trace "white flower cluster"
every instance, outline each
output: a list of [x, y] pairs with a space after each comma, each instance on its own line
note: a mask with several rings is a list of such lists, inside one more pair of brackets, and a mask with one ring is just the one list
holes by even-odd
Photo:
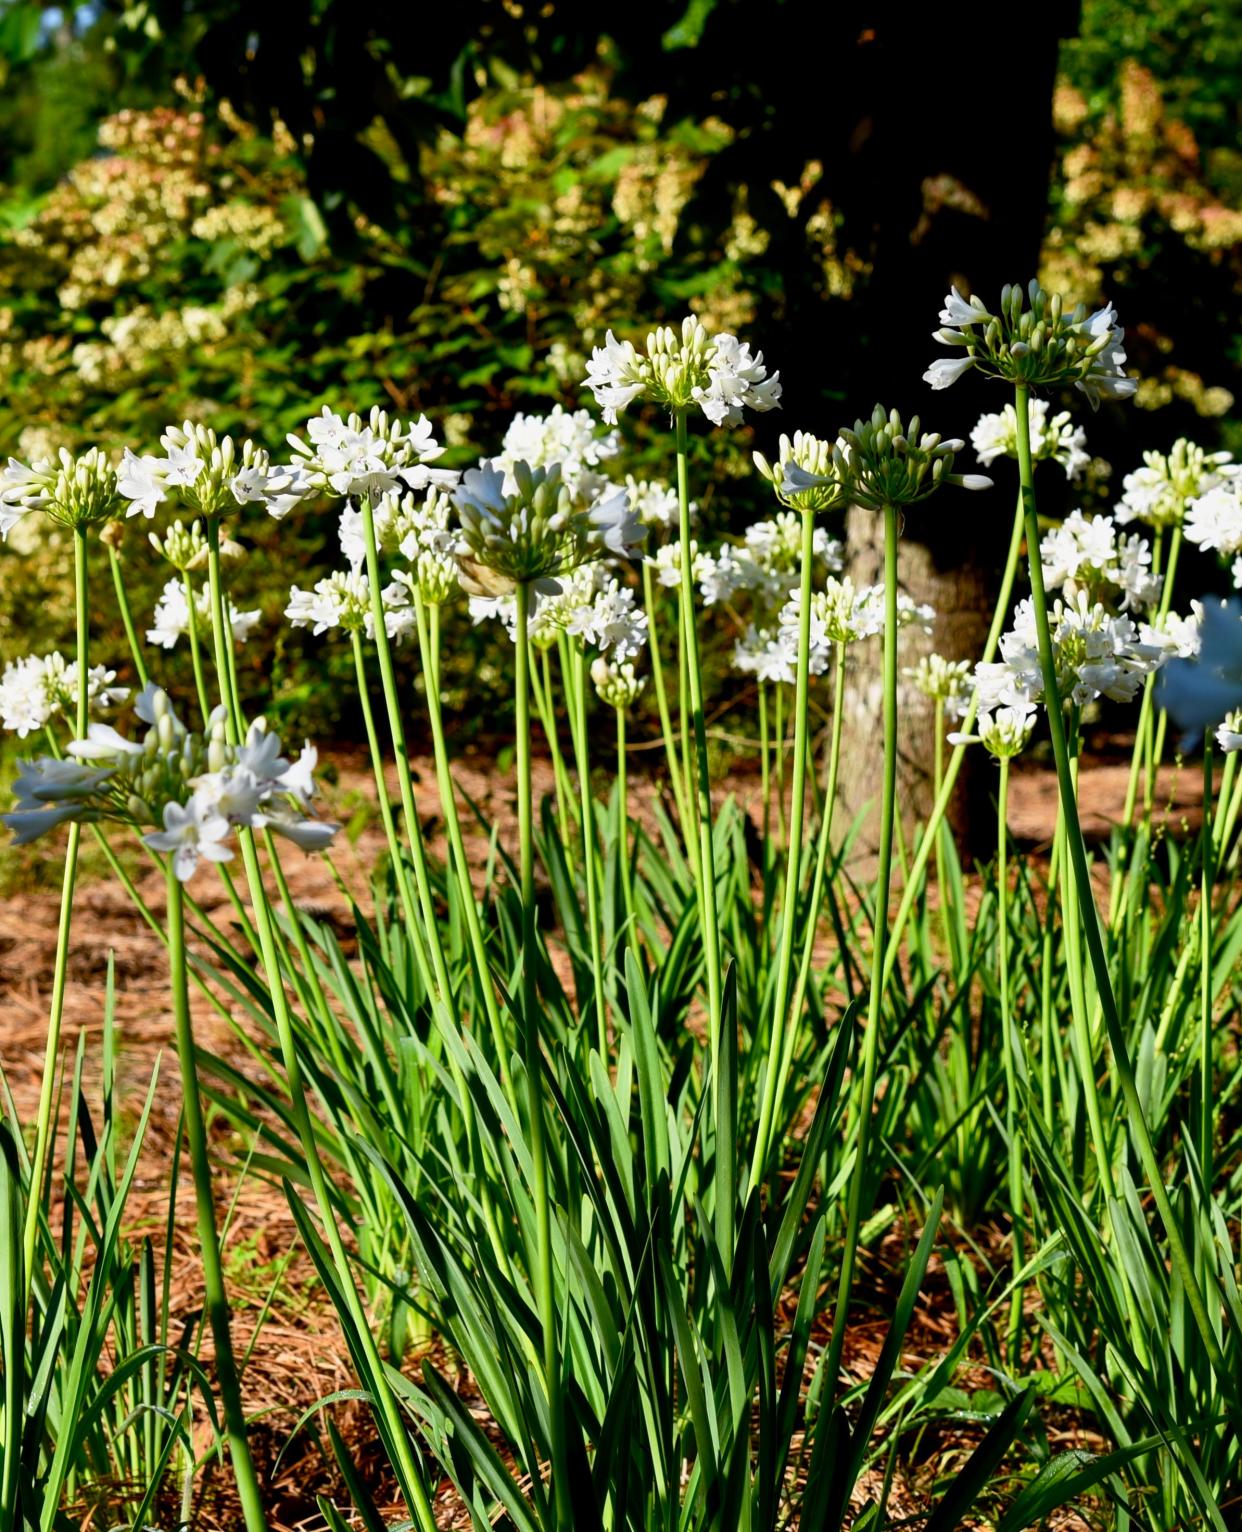
[[1216, 484], [1191, 503], [1186, 513], [1184, 531], [1186, 539], [1206, 550], [1215, 551], [1223, 557], [1233, 559], [1232, 576], [1235, 587], [1242, 589], [1242, 477], [1232, 476]]
[[665, 326], [648, 334], [645, 354], [628, 341], [618, 341], [609, 329], [604, 346], [595, 348], [587, 367], [586, 385], [594, 394], [606, 423], [616, 425], [618, 413], [640, 398], [678, 412], [696, 405], [713, 425], [740, 425], [746, 408], [761, 412], [779, 407], [781, 392], [778, 372], [768, 376], [761, 353], [752, 355], [748, 344], [725, 332], [710, 338], [701, 323], [691, 315], [684, 320], [679, 333]]
[[971, 678], [972, 664], [968, 660], [950, 661], [935, 652], [920, 658], [915, 666], [905, 669], [904, 675], [920, 693], [934, 702], [942, 704], [947, 718], [959, 718], [965, 715], [973, 689]]
[[[839, 579], [829, 576], [822, 588], [812, 593], [809, 661], [811, 674], [820, 675], [829, 669], [835, 645], [856, 642], [881, 634], [885, 623], [885, 589], [882, 583], [858, 588], [849, 577]], [[801, 590], [794, 589], [778, 615], [777, 640], [793, 667], [798, 653], [801, 609]], [[935, 617], [934, 609], [927, 605], [914, 602], [905, 592], [898, 592], [898, 625], [902, 628], [913, 626], [930, 635]]]
[[1202, 602], [1191, 600], [1191, 615], [1183, 617], [1172, 611], [1139, 625], [1139, 639], [1143, 644], [1163, 647], [1171, 657], [1189, 659], [1198, 655], [1201, 645], [1201, 628], [1204, 611]]
[[[648, 614], [635, 604], [635, 593], [598, 565], [583, 565], [559, 580], [560, 590], [554, 593], [535, 593], [528, 621], [528, 635], [536, 647], [549, 648], [561, 633], [610, 655], [615, 663], [622, 665], [636, 657], [647, 644]], [[470, 612], [475, 623], [493, 619], [502, 621], [512, 641], [516, 636], [516, 605], [512, 595], [493, 598], [470, 598]]]
[[1217, 728], [1215, 736], [1218, 747], [1227, 754], [1242, 750], [1242, 710], [1235, 710], [1228, 715]]
[[107, 820], [137, 826], [149, 848], [171, 855], [175, 875], [183, 881], [191, 877], [201, 859], [217, 862], [232, 859], [229, 837], [238, 826], [272, 829], [308, 852], [322, 850], [330, 843], [338, 827], [313, 817], [315, 750], [308, 743], [295, 762], [282, 757], [280, 740], [261, 719], [252, 724], [242, 747], [228, 745], [223, 708], [212, 714], [204, 738], [191, 734], [175, 715], [165, 692], [149, 684], [136, 703], [137, 717], [149, 726], [141, 741], [129, 741], [108, 724], [91, 723], [86, 738], [69, 744], [69, 759], [43, 757], [22, 763], [15, 786], [16, 808], [1, 818], [22, 845], [63, 823]]
[[981, 743], [988, 752], [998, 759], [1010, 759], [1021, 753], [1031, 737], [1037, 717], [1037, 709], [1030, 703], [1014, 703], [980, 711], [977, 715], [973, 734], [957, 731], [948, 733], [947, 740], [955, 746]]
[[[679, 520], [679, 502], [677, 492], [666, 484], [650, 480], [640, 480], [631, 475], [626, 475], [625, 485], [631, 509], [645, 527], [673, 528]], [[698, 508], [696, 502], [690, 502], [689, 509], [692, 521], [697, 514]]]
[[[173, 649], [181, 637], [189, 632], [190, 616], [185, 584], [181, 578], [173, 577], [165, 584], [153, 614], [151, 627], [146, 630], [147, 641], [167, 650]], [[226, 593], [224, 599], [227, 617], [235, 642], [245, 643], [262, 617], [261, 608], [241, 612]], [[213, 619], [209, 589], [204, 586], [197, 589], [194, 594], [196, 620], [206, 625], [209, 632]]]
[[560, 463], [563, 482], [576, 494], [593, 500], [608, 483], [599, 467], [621, 451], [620, 434], [614, 430], [601, 436], [594, 419], [586, 409], [567, 411], [559, 403], [546, 415], [517, 413], [504, 434], [501, 451], [492, 461], [505, 475], [507, 492], [512, 493], [516, 485], [512, 470], [519, 461], [533, 468], [547, 468], [556, 463]]
[[[1049, 616], [1058, 692], [1063, 700], [1082, 708], [1102, 695], [1115, 702], [1131, 702], [1146, 677], [1161, 667], [1171, 651], [1163, 642], [1146, 642], [1130, 616], [1112, 614], [1101, 603], [1092, 603], [1081, 590], [1071, 602], [1055, 601]], [[975, 666], [975, 679], [981, 710], [990, 711], [1000, 707], [1021, 707], [1044, 701], [1044, 686], [1033, 605], [1028, 598], [1015, 608], [1013, 628], [1000, 638], [1000, 661]]]
[[[389, 418], [386, 412], [374, 407], [366, 421], [355, 413], [343, 418], [325, 406], [320, 414], [306, 423], [305, 440], [292, 433], [287, 439], [295, 454], [288, 470], [302, 490], [300, 494], [342, 499], [369, 499], [374, 505], [385, 496], [410, 490], [421, 492], [436, 484], [450, 489], [460, 479], [456, 471], [428, 467], [446, 450], [435, 440], [431, 424], [424, 415], [412, 424]], [[292, 503], [280, 509], [269, 506], [272, 515], [283, 516]]]
[[[373, 639], [375, 630], [371, 604], [370, 583], [365, 571], [352, 569], [347, 571], [337, 571], [321, 579], [309, 591], [293, 585], [284, 615], [294, 627], [311, 629], [316, 636], [332, 631], [361, 632]], [[386, 634], [391, 640], [399, 643], [409, 636], [416, 627], [415, 613], [409, 604], [409, 587], [395, 580], [382, 590]]]
[[601, 700], [614, 708], [623, 709], [631, 706], [644, 689], [646, 682], [646, 676], [639, 677], [632, 662], [613, 663], [601, 656], [593, 661], [591, 668], [591, 679]]
[[1151, 546], [1138, 534], [1122, 534], [1113, 518], [1101, 516], [1089, 517], [1077, 509], [1060, 524], [1051, 529], [1040, 542], [1040, 555], [1044, 581], [1049, 591], [1064, 588], [1067, 597], [1074, 601], [1081, 590], [1092, 600], [1125, 610], [1153, 606], [1159, 599], [1163, 584], [1162, 577], [1151, 572]]
[[169, 427], [160, 438], [163, 454], [138, 457], [127, 448], [117, 475], [117, 493], [128, 502], [126, 516], [140, 514], [152, 520], [158, 506], [170, 498], [209, 518], [251, 503], [261, 504], [273, 517], [281, 518], [310, 491], [311, 485], [305, 474], [295, 467], [273, 467], [267, 452], [247, 439], [239, 449], [229, 436], [219, 437], [211, 429], [186, 421], [179, 427]]
[[[1031, 398], [1029, 406], [1030, 445], [1033, 461], [1049, 460], [1058, 463], [1071, 481], [1076, 480], [1091, 461], [1086, 445], [1085, 430], [1080, 426], [1075, 426], [1067, 410], [1050, 417], [1048, 403], [1041, 398]], [[970, 441], [981, 464], [986, 467], [1002, 456], [1017, 459], [1017, 417], [1013, 404], [1006, 404], [1001, 412], [981, 414], [970, 434]]]
[[[439, 605], [459, 588], [457, 556], [463, 549], [453, 523], [453, 505], [446, 491], [434, 484], [424, 495], [385, 496], [374, 508], [373, 516], [378, 550], [396, 551], [411, 564], [410, 572], [400, 572], [395, 578], [419, 590], [425, 600]], [[339, 520], [339, 542], [352, 572], [364, 569], [366, 554], [363, 512], [347, 502], [342, 507]]]
[[[0, 678], [0, 726], [23, 737], [46, 727], [58, 716], [74, 717], [77, 696], [78, 668], [76, 661], [68, 661], [58, 652], [42, 656], [27, 656], [7, 664]], [[128, 688], [114, 686], [116, 672], [101, 665], [89, 668], [88, 677], [88, 707], [91, 712], [102, 712], [123, 702], [129, 695]]]
[[1232, 464], [1229, 452], [1208, 453], [1185, 438], [1179, 438], [1167, 455], [1154, 451], [1144, 452], [1144, 466], [1128, 474], [1123, 481], [1123, 493], [1114, 513], [1116, 520], [1123, 525], [1137, 519], [1154, 528], [1165, 528], [1181, 524], [1189, 503], [1222, 485], [1237, 481], [1242, 466]]

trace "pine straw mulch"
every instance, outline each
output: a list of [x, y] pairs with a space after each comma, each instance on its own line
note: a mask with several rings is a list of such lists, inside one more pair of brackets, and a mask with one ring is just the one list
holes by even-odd
[[[353, 1384], [348, 1357], [332, 1310], [300, 1245], [283, 1193], [254, 1174], [238, 1178], [237, 1167], [246, 1147], [217, 1119], [217, 1205], [233, 1208], [224, 1250], [239, 1356], [253, 1347], [244, 1376], [245, 1405], [256, 1417], [252, 1438], [274, 1532], [324, 1532], [315, 1494], [341, 1495], [341, 1484], [315, 1418], [292, 1434], [314, 1401]], [[79, 884], [65, 1008], [65, 1049], [87, 1033], [87, 1091], [97, 1095], [104, 984], [109, 952], [114, 961], [119, 1034], [118, 1097], [136, 1119], [154, 1067], [160, 1070], [154, 1107], [129, 1206], [129, 1235], [149, 1234], [161, 1252], [169, 1196], [168, 1177], [181, 1097], [166, 990], [166, 966], [160, 944], [114, 880]], [[0, 1060], [23, 1121], [32, 1121], [40, 1083], [59, 898], [55, 892], [12, 895], [0, 905]], [[865, 1258], [857, 1289], [870, 1297], [849, 1327], [843, 1367], [850, 1378], [865, 1379], [875, 1367], [916, 1229], [896, 1224]], [[936, 1426], [925, 1432], [894, 1486], [889, 1505], [894, 1517], [919, 1515], [931, 1486], [955, 1471], [982, 1434], [966, 1427]], [[904, 1361], [911, 1369], [943, 1353], [957, 1333], [954, 1305], [942, 1266], [934, 1258], [908, 1335]], [[183, 1161], [171, 1287], [175, 1323], [185, 1322], [202, 1309], [201, 1277], [193, 1228], [193, 1191]], [[364, 1407], [348, 1400], [333, 1407], [333, 1418], [380, 1506], [398, 1510]], [[296, 902], [349, 928], [348, 905], [321, 861], [293, 856], [285, 863]], [[1055, 788], [1044, 771], [1014, 775], [1014, 832], [1031, 843], [1046, 841]], [[218, 1467], [201, 1474], [195, 1492], [195, 1532], [233, 1532], [239, 1522], [227, 1474]], [[511, 787], [491, 776], [487, 760], [456, 766], [457, 785], [508, 833], [513, 821]], [[196, 1034], [204, 1046], [248, 1073], [254, 1064], [227, 1026], [196, 993], [193, 1002]], [[383, 841], [378, 825], [368, 825], [337, 861], [351, 890], [361, 892]], [[431, 1359], [451, 1378], [485, 1430], [491, 1425], [472, 1380], [442, 1348]], [[80, 1508], [83, 1528], [107, 1528], [132, 1489], [118, 1482], [115, 1493]], [[439, 830], [430, 762], [417, 762], [419, 804], [435, 850]], [[336, 797], [341, 803], [370, 783], [361, 760], [343, 754]], [[444, 1532], [465, 1532], [470, 1522], [445, 1485], [437, 1499], [437, 1522]], [[1100, 1446], [1067, 1411], [1051, 1437], [1056, 1446]], [[205, 876], [193, 890], [223, 926], [233, 919], [227, 900]], [[149, 868], [137, 877], [140, 894], [158, 916], [165, 901], [162, 876]], [[994, 1382], [984, 1366], [965, 1367], [957, 1380], [962, 1388], [988, 1390]], [[1084, 1532], [1093, 1524], [1072, 1510], [1048, 1525], [1070, 1532]], [[758, 796], [753, 778], [726, 783], [748, 807]], [[1004, 1260], [1004, 1233], [982, 1231], [989, 1253]], [[488, 852], [486, 838], [475, 832], [469, 852], [481, 868]], [[536, 792], [552, 789], [547, 764], [536, 762]], [[1118, 802], [1116, 782], [1099, 782], [1100, 803]], [[636, 812], [655, 830], [649, 804], [634, 792]], [[825, 1314], [815, 1341], [826, 1346], [830, 1314]], [[783, 1302], [791, 1321], [796, 1297], [787, 1293]], [[201, 1353], [210, 1362], [209, 1334]]]

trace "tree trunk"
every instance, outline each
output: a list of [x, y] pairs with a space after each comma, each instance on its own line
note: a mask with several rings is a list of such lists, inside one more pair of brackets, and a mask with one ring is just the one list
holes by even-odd
[[[918, 822], [925, 822], [934, 799], [934, 705], [903, 674], [922, 657], [935, 651], [948, 659], [978, 659], [986, 639], [996, 586], [987, 562], [971, 544], [968, 528], [953, 516], [949, 497], [962, 491], [944, 490], [927, 507], [914, 507], [908, 519], [934, 518], [931, 543], [902, 534], [899, 556], [900, 587], [915, 603], [932, 605], [936, 615], [931, 635], [912, 624], [899, 633], [898, 748], [897, 801], [907, 845]], [[874, 856], [879, 840], [880, 720], [882, 712], [882, 638], [849, 645], [843, 702], [842, 757], [836, 824], [842, 837], [860, 814], [865, 814], [853, 850], [864, 863]], [[949, 820], [966, 854], [984, 853], [992, 827], [989, 815], [969, 812], [988, 790], [987, 760], [968, 752]], [[852, 508], [846, 526], [850, 576], [859, 586], [883, 581], [883, 518], [874, 512]]]

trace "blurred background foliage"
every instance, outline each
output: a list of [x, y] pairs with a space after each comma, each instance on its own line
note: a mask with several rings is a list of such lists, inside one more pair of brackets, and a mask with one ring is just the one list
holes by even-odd
[[[1138, 9], [1108, 0], [1052, 7], [1007, 95], [980, 51], [945, 66], [944, 20], [784, 1], [642, 0], [613, 15], [568, 1], [462, 0], [443, 16], [361, 0], [281, 3], [171, 0], [58, 9], [0, 2], [0, 449], [28, 459], [60, 446], [150, 449], [167, 422], [188, 417], [279, 445], [322, 405], [430, 413], [457, 463], [495, 448], [512, 412], [575, 403], [586, 356], [609, 326], [625, 331], [690, 309], [760, 345], [786, 381], [785, 425], [831, 430], [877, 395], [915, 404], [936, 301], [951, 278], [988, 286], [1024, 275], [1041, 247], [1044, 281], [1086, 301], [1116, 301], [1143, 381], [1136, 409], [1102, 419], [1091, 445], [1124, 469], [1185, 431], [1207, 444], [1239, 445], [1230, 420], [1242, 354], [1236, 311], [1242, 264], [1238, 130], [1239, 33], [1233, 8], [1165, 0]], [[305, 518], [248, 530], [262, 552], [238, 568], [238, 605], [262, 607], [266, 619], [244, 653], [307, 727], [338, 727], [331, 649], [281, 627], [287, 588], [335, 561], [331, 526]], [[0, 554], [0, 652], [64, 642], [72, 626], [63, 552], [44, 524]], [[765, 504], [748, 476], [750, 433], [704, 441], [732, 488], [707, 515], [734, 525]], [[125, 551], [140, 618], [149, 617], [162, 581], [131, 522]], [[625, 468], [653, 476], [666, 471], [659, 421], [637, 423]], [[963, 435], [986, 398], [961, 390], [935, 420]], [[486, 638], [459, 646], [459, 675], [487, 676]], [[969, 40], [987, 14], [966, 6], [955, 33]]]

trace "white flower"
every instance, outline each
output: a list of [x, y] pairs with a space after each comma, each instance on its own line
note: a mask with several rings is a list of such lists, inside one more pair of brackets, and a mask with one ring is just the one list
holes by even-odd
[[[23, 737], [46, 726], [57, 716], [72, 717], [76, 712], [78, 671], [76, 661], [70, 663], [60, 654], [54, 652], [45, 656], [27, 656], [8, 664], [0, 678], [0, 726]], [[104, 711], [123, 702], [129, 694], [128, 688], [114, 686], [115, 672], [101, 665], [90, 668], [87, 680], [89, 712]]]
[[1018, 703], [979, 712], [973, 733], [951, 732], [947, 737], [949, 742], [955, 746], [980, 742], [996, 759], [1009, 759], [1021, 753], [1030, 739], [1037, 717], [1036, 709], [1031, 704]]
[[1242, 711], [1235, 711], [1230, 713], [1218, 727], [1215, 736], [1218, 747], [1226, 753], [1242, 750]]
[[1123, 493], [1114, 513], [1117, 521], [1123, 524], [1138, 519], [1157, 529], [1181, 524], [1188, 503], [1221, 485], [1236, 481], [1242, 469], [1232, 463], [1228, 452], [1208, 453], [1185, 438], [1179, 438], [1167, 455], [1153, 451], [1144, 452], [1144, 466], [1128, 474], [1123, 481]]
[[755, 675], [759, 681], [776, 684], [794, 684], [796, 680], [797, 637], [795, 632], [791, 653], [788, 635], [784, 626], [774, 629], [759, 629], [752, 623], [735, 645], [732, 665], [741, 672]]
[[674, 411], [681, 411], [696, 403], [713, 425], [739, 425], [745, 408], [762, 412], [778, 407], [781, 393], [778, 373], [768, 376], [761, 353], [752, 355], [748, 344], [725, 332], [711, 338], [698, 320], [688, 315], [677, 332], [665, 325], [648, 334], [646, 355], [607, 332], [604, 347], [595, 348], [587, 367], [586, 386], [593, 392], [607, 423], [616, 424], [618, 413], [639, 397]]
[[163, 815], [164, 829], [143, 835], [143, 842], [151, 849], [173, 854], [173, 871], [179, 881], [187, 881], [196, 870], [200, 857], [216, 863], [230, 860], [234, 853], [224, 842], [230, 832], [229, 821], [213, 811], [207, 802], [195, 794], [185, 806], [172, 801], [165, 804]]
[[972, 667], [969, 661], [950, 661], [937, 654], [933, 653], [920, 657], [915, 667], [905, 669], [904, 674], [923, 695], [944, 705], [946, 715], [951, 718], [961, 717], [967, 709], [972, 689], [970, 677]]
[[646, 683], [646, 678], [637, 675], [633, 664], [629, 662], [613, 663], [601, 656], [592, 663], [590, 674], [598, 695], [607, 704], [619, 709], [629, 707], [641, 693]]
[[[675, 539], [659, 547], [653, 556], [647, 556], [646, 562], [652, 569], [657, 583], [664, 588], [674, 589], [679, 587], [681, 582], [681, 542]], [[697, 581], [701, 575], [704, 556], [700, 552], [698, 542], [692, 538], [690, 544], [692, 578]]]
[[[1049, 619], [1058, 692], [1062, 699], [1082, 708], [1101, 695], [1120, 703], [1133, 699], [1145, 679], [1163, 664], [1171, 651], [1163, 641], [1147, 642], [1129, 616], [1111, 614], [1101, 603], [1091, 603], [1083, 590], [1073, 602], [1055, 601]], [[1013, 628], [1000, 639], [1001, 661], [975, 667], [975, 679], [981, 708], [988, 711], [1000, 706], [1020, 706], [1044, 700], [1044, 685], [1033, 606], [1028, 598], [1015, 608]]]
[[714, 554], [702, 553], [695, 561], [695, 573], [704, 604], [710, 606], [727, 603], [737, 592], [752, 588], [758, 575], [757, 568], [751, 560], [728, 544], [722, 544]]
[[1164, 580], [1151, 572], [1151, 548], [1139, 534], [1121, 534], [1111, 517], [1087, 517], [1077, 509], [1065, 521], [1050, 530], [1041, 541], [1040, 552], [1044, 580], [1049, 590], [1063, 588], [1071, 599], [1083, 589], [1093, 601], [1118, 602], [1122, 610], [1153, 605], [1159, 598]]
[[969, 355], [958, 359], [935, 359], [921, 377], [935, 392], [949, 387], [974, 366], [974, 360]]
[[[679, 517], [679, 502], [677, 492], [669, 486], [655, 481], [635, 479], [632, 475], [627, 475], [625, 482], [631, 508], [645, 526], [671, 528], [677, 524]], [[693, 502], [689, 507], [693, 519], [697, 511], [697, 506]]]
[[[174, 576], [165, 584], [153, 615], [151, 627], [146, 630], [147, 641], [168, 650], [173, 649], [182, 635], [189, 632], [189, 607], [183, 580]], [[226, 593], [224, 597], [229, 624], [235, 640], [244, 644], [261, 619], [261, 608], [241, 612]], [[210, 631], [213, 615], [209, 589], [205, 585], [194, 592], [196, 618]]]
[[154, 518], [157, 506], [166, 499], [165, 479], [161, 469], [161, 460], [148, 456], [139, 457], [126, 447], [118, 474], [117, 485], [118, 493], [129, 502], [126, 516], [140, 514], [149, 519]]
[[616, 663], [623, 663], [636, 657], [646, 645], [648, 622], [647, 613], [635, 607], [634, 590], [620, 585], [616, 579], [610, 579], [591, 596], [590, 602], [575, 607], [569, 614], [565, 624], [566, 631], [603, 651], [611, 650]]
[[1204, 609], [1201, 602], [1191, 601], [1191, 615], [1186, 617], [1170, 612], [1150, 623], [1141, 623], [1139, 627], [1139, 640], [1146, 645], [1164, 647], [1173, 656], [1180, 658], [1194, 658], [1200, 651], [1200, 630]]
[[271, 789], [270, 783], [261, 782], [250, 768], [237, 762], [216, 772], [203, 774], [194, 778], [191, 783], [200, 813], [218, 815], [232, 825], [260, 826], [263, 822], [259, 804]]
[[1086, 396], [1093, 409], [1097, 409], [1101, 399], [1128, 399], [1137, 392], [1137, 380], [1126, 376], [1123, 370], [1127, 355], [1121, 344], [1125, 333], [1116, 323], [1116, 309], [1110, 304], [1094, 313], [1085, 324], [1086, 331], [1099, 348], [1093, 353], [1088, 371], [1074, 383]]
[[[1091, 459], [1085, 449], [1086, 439], [1083, 427], [1074, 425], [1068, 411], [1049, 418], [1048, 402], [1036, 397], [1029, 400], [1029, 422], [1032, 460], [1051, 460], [1060, 464], [1071, 481], [1077, 479]], [[1013, 404], [1006, 404], [1000, 413], [982, 415], [972, 430], [970, 439], [980, 463], [987, 467], [1000, 456], [1017, 458], [1017, 418]]]
[[[369, 639], [374, 637], [369, 580], [364, 571], [352, 570], [335, 572], [319, 580], [310, 591], [293, 586], [284, 614], [294, 627], [310, 627], [316, 636], [337, 629], [363, 632]], [[415, 624], [415, 614], [409, 606], [408, 588], [394, 581], [382, 590], [386, 632], [390, 638], [398, 641], [407, 637]]]
[[692, 390], [692, 396], [708, 419], [715, 425], [735, 426], [742, 423], [744, 408], [765, 412], [778, 407], [782, 391], [778, 373], [768, 377], [761, 352], [752, 356], [748, 344], [729, 334], [715, 336], [714, 354], [708, 364], [708, 382], [706, 387], [699, 385]]
[[1184, 531], [1187, 540], [1207, 550], [1215, 550], [1225, 557], [1232, 557], [1242, 552], [1242, 480], [1234, 478], [1220, 483], [1192, 501], [1186, 513]]
[[969, 300], [963, 297], [954, 284], [944, 301], [944, 306], [938, 317], [942, 325], [957, 328], [965, 328], [975, 324], [986, 323], [992, 317], [979, 298], [972, 296]]
[[325, 407], [320, 415], [307, 422], [306, 433], [309, 443], [295, 435], [287, 437], [295, 455], [287, 471], [297, 474], [310, 493], [345, 499], [369, 498], [374, 504], [387, 494], [424, 490], [434, 483], [451, 487], [460, 477], [453, 471], [429, 467], [445, 450], [435, 441], [431, 424], [424, 416], [411, 423], [390, 419], [384, 411], [374, 408], [365, 423], [357, 413], [343, 418]]
[[608, 329], [604, 346], [595, 348], [588, 363], [585, 384], [594, 394], [605, 423], [616, 425], [618, 413], [646, 391], [646, 361], [629, 341], [620, 342]]
[[532, 467], [546, 467], [560, 462], [564, 481], [574, 491], [584, 491], [593, 499], [603, 487], [604, 481], [597, 471], [603, 463], [617, 455], [621, 448], [620, 436], [615, 430], [600, 436], [593, 418], [586, 409], [568, 412], [559, 403], [546, 416], [518, 413], [505, 432], [501, 453], [492, 461], [506, 476], [506, 490], [512, 493], [516, 485], [512, 477], [514, 465], [521, 460]]

